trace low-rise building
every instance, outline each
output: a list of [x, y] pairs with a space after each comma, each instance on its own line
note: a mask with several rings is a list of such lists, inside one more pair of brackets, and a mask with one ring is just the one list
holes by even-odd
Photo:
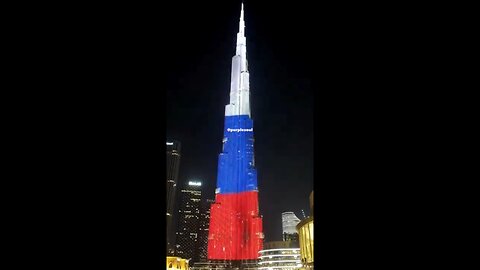
[[188, 260], [178, 257], [173, 257], [167, 256], [166, 264], [167, 270], [189, 270], [189, 267]]
[[294, 270], [298, 269], [302, 267], [300, 256], [300, 249], [297, 242], [292, 241], [277, 241], [273, 242], [269, 242], [264, 244], [264, 250], [259, 251], [259, 255], [258, 270]]
[[302, 266], [306, 269], [313, 269], [314, 265], [314, 234], [313, 211], [313, 190], [310, 196], [310, 200], [311, 216], [301, 221], [296, 227], [298, 232]]

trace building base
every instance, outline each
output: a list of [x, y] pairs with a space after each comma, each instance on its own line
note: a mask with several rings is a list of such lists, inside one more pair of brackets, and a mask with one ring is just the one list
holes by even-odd
[[193, 263], [195, 264], [189, 268], [192, 270], [247, 270], [257, 270], [258, 268], [258, 260], [248, 260], [234, 261], [230, 261], [211, 260], [211, 261], [205, 262], [201, 262]]

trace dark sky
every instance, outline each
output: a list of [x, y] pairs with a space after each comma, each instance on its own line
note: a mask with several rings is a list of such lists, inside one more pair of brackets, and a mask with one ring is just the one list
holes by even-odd
[[[313, 113], [314, 109], [309, 56], [317, 52], [310, 50], [313, 41], [312, 34], [304, 35], [308, 24], [303, 15], [304, 9], [310, 8], [291, 2], [287, 5], [268, 5], [255, 1], [244, 1], [247, 45], [247, 58], [249, 62], [252, 116], [255, 130], [255, 158], [258, 177], [260, 211], [264, 218], [265, 241], [281, 240], [281, 212], [294, 211], [300, 219], [302, 208], [308, 216], [309, 212], [308, 197], [313, 188]], [[169, 43], [167, 54], [167, 138], [181, 140], [182, 148], [179, 182], [183, 183], [191, 179], [202, 179], [206, 185], [206, 196], [213, 198], [216, 181], [218, 155], [222, 145], [224, 109], [229, 100], [231, 60], [234, 53], [241, 1], [228, 0], [211, 3], [207, 1], [195, 1], [173, 7]]]

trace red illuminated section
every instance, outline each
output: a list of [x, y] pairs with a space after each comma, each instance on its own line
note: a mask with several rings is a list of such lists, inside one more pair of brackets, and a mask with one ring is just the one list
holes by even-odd
[[208, 260], [251, 260], [258, 259], [259, 253], [263, 246], [262, 220], [258, 212], [258, 191], [249, 191], [247, 192], [224, 194], [216, 194], [216, 200], [211, 206], [209, 235], [208, 244]]

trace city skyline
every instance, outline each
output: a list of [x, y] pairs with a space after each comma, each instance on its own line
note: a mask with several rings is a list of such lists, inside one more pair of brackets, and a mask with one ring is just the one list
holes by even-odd
[[[264, 218], [265, 241], [281, 240], [282, 231], [281, 212], [294, 211], [299, 217], [302, 209], [308, 209], [308, 196], [313, 187], [313, 97], [307, 65], [307, 54], [292, 40], [298, 36], [281, 15], [270, 12], [263, 6], [245, 1], [245, 18], [249, 43], [249, 60], [251, 95], [251, 109], [255, 132], [255, 161], [258, 172], [258, 182], [260, 213]], [[179, 55], [178, 64], [169, 70], [167, 93], [167, 139], [175, 139], [182, 142], [182, 167], [180, 172], [179, 181], [194, 178], [203, 179], [206, 194], [213, 196], [217, 179], [217, 158], [222, 149], [224, 105], [228, 104], [230, 84], [231, 56], [235, 50], [235, 34], [238, 29], [238, 9], [241, 5], [240, 1], [218, 5], [222, 12], [207, 18], [201, 18], [201, 13], [184, 14], [186, 19], [194, 21], [198, 19], [202, 20], [201, 31], [193, 33], [188, 29], [189, 35], [179, 36], [181, 44], [185, 44], [186, 55]]]

